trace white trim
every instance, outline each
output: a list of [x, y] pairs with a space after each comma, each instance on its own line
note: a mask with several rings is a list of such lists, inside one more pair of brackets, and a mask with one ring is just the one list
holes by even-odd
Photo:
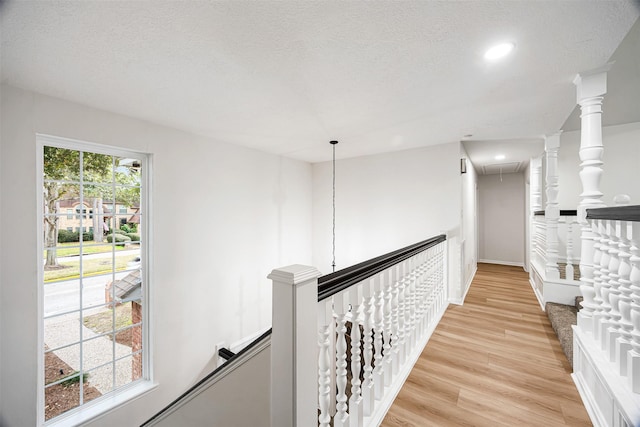
[[520, 262], [501, 261], [497, 260], [493, 260], [479, 259], [478, 262], [479, 263], [497, 264], [500, 265], [515, 266], [520, 267], [524, 269], [524, 263]]
[[106, 395], [104, 399], [100, 398], [96, 401], [84, 404], [73, 411], [57, 416], [45, 424], [48, 427], [62, 427], [79, 426], [102, 417], [117, 409], [122, 405], [130, 402], [139, 398], [155, 389], [159, 385], [149, 381], [139, 381], [124, 389], [120, 389], [117, 393]]
[[462, 299], [451, 299], [450, 302], [457, 305], [463, 305], [467, 295], [470, 289], [470, 287], [477, 272], [477, 265], [476, 263], [473, 272], [470, 276], [465, 285], [465, 289], [461, 298]]

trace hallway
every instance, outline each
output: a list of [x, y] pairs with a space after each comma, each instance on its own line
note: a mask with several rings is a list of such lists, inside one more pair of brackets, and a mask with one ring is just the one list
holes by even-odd
[[382, 427], [409, 426], [590, 426], [591, 423], [570, 375], [571, 368], [545, 314], [541, 309], [528, 282], [528, 275], [519, 267], [485, 264], [478, 264], [478, 269], [463, 306], [450, 305], [383, 422]]

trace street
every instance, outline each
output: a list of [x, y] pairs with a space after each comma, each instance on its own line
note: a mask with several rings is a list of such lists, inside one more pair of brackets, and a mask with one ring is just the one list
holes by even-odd
[[[54, 314], [72, 311], [80, 309], [80, 279], [73, 279], [65, 281], [44, 284], [44, 314], [45, 318]], [[114, 279], [119, 280], [131, 271], [123, 271], [115, 274], [109, 273], [102, 275], [90, 277], [86, 277], [82, 279], [82, 296], [84, 309], [99, 306], [105, 304], [105, 288], [106, 284]], [[137, 250], [116, 252], [116, 256], [130, 256], [139, 254], [139, 249]], [[105, 253], [103, 254], [93, 254], [84, 256], [85, 259], [91, 258], [112, 257], [112, 253]], [[64, 258], [59, 258], [59, 261], [78, 260], [78, 257], [66, 257]], [[127, 267], [133, 269], [137, 267]]]

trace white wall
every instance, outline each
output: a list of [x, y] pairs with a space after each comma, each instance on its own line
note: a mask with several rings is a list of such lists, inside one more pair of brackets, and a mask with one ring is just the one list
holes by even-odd
[[[454, 265], [450, 267], [450, 282], [459, 286], [460, 279], [459, 250], [457, 246], [460, 236], [461, 183], [460, 172], [460, 151], [458, 142], [405, 151], [341, 160], [337, 162], [336, 195], [336, 256], [337, 270], [436, 235], [445, 230], [450, 233], [451, 252]], [[313, 265], [325, 274], [331, 272], [332, 232], [332, 162], [313, 164]]]
[[479, 194], [479, 261], [524, 266], [525, 225], [525, 182], [523, 173], [514, 173], [510, 174], [502, 174], [502, 182], [500, 175], [481, 175], [478, 180]]
[[[621, 193], [630, 195], [632, 204], [640, 204], [640, 187], [638, 183], [640, 179], [640, 122], [623, 125], [604, 127], [603, 132], [604, 160], [603, 172], [600, 188], [604, 195], [602, 199], [606, 205], [613, 206], [613, 197]], [[561, 143], [558, 157], [559, 171], [559, 186], [558, 201], [561, 209], [576, 209], [580, 200], [579, 195], [582, 191], [582, 185], [579, 178], [580, 164], [579, 152], [580, 142], [580, 131], [574, 131], [561, 134]]]
[[467, 173], [461, 175], [462, 185], [462, 208], [461, 217], [462, 230], [461, 234], [462, 238], [461, 243], [462, 248], [461, 253], [461, 265], [462, 269], [461, 278], [461, 295], [455, 295], [456, 301], [461, 303], [464, 296], [470, 285], [477, 268], [477, 202], [476, 198], [477, 194], [477, 172], [468, 157], [468, 155], [462, 144], [460, 144], [461, 153], [460, 157], [465, 159], [467, 163]]
[[268, 346], [227, 374], [221, 377], [217, 382], [194, 397], [174, 412], [153, 425], [159, 427], [176, 427], [180, 426], [191, 427], [203, 426], [238, 427], [258, 427], [268, 425], [270, 416], [271, 387], [270, 376], [271, 347]]
[[0, 318], [2, 329], [0, 426], [36, 426], [36, 381], [38, 321], [36, 272], [37, 268], [36, 229], [36, 132], [153, 153], [152, 223], [151, 274], [153, 365], [158, 389], [94, 422], [95, 426], [138, 425], [179, 395], [199, 376], [201, 370], [214, 355], [214, 345], [219, 341], [233, 342], [271, 325], [271, 283], [265, 278], [273, 268], [294, 263], [311, 264], [311, 212], [312, 170], [309, 164], [230, 145], [180, 131], [9, 87], [2, 87], [2, 137], [0, 178], [2, 198], [0, 232], [1, 267]]

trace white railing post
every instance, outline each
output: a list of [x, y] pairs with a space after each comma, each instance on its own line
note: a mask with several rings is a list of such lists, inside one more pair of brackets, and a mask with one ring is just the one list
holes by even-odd
[[318, 394], [317, 381], [318, 364], [317, 329], [317, 279], [320, 275], [319, 271], [313, 267], [297, 265], [274, 269], [268, 278], [272, 280], [273, 291], [272, 296], [273, 302], [271, 348], [271, 426], [302, 427], [317, 425]]
[[586, 218], [586, 209], [591, 208], [597, 208], [605, 206], [601, 199], [602, 193], [599, 188], [603, 162], [602, 126], [601, 121], [603, 98], [607, 90], [606, 84], [607, 72], [611, 65], [590, 73], [578, 74], [574, 80], [577, 90], [577, 101], [581, 109], [581, 140], [579, 153], [581, 161], [580, 177], [583, 189], [580, 196], [581, 200], [578, 209], [578, 219], [581, 226], [581, 259], [580, 263], [581, 283], [580, 288], [584, 300], [578, 318], [578, 327], [587, 332], [591, 332], [593, 311], [595, 307], [594, 299], [595, 295], [593, 274], [594, 270], [593, 260], [595, 236], [591, 227]]
[[559, 245], [558, 238], [559, 209], [557, 200], [558, 194], [558, 152], [560, 145], [560, 132], [545, 138], [545, 150], [547, 162], [546, 173], [546, 191], [547, 199], [545, 209], [546, 233], [546, 253], [545, 276], [547, 280], [556, 280], [560, 278], [558, 266]]

